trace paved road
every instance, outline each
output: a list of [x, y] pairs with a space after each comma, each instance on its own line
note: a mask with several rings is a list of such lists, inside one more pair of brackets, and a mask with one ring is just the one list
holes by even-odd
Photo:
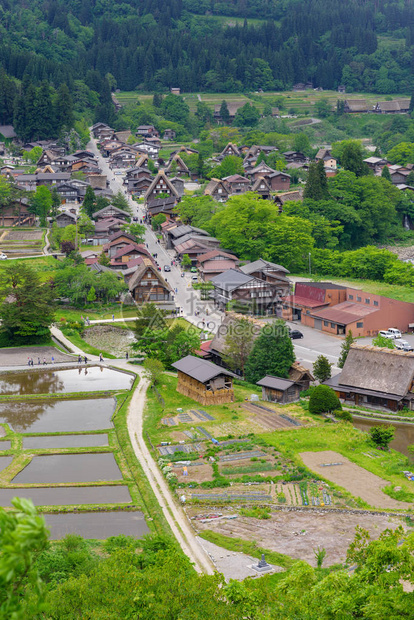
[[[192, 274], [183, 271], [177, 266], [172, 266], [171, 262], [175, 257], [173, 250], [165, 250], [157, 240], [155, 233], [147, 226], [145, 240], [149, 250], [152, 254], [157, 253], [157, 260], [163, 271], [163, 275], [176, 291], [175, 298], [176, 306], [181, 309], [180, 315], [201, 328], [206, 327], [210, 333], [215, 333], [224, 318], [224, 313], [215, 309], [212, 302], [201, 301], [199, 292], [192, 290]], [[326, 355], [334, 365], [333, 370], [337, 370], [336, 364], [340, 352], [342, 340], [332, 336], [301, 325], [290, 323], [290, 327], [299, 329], [304, 335], [303, 339], [293, 341], [297, 358], [305, 367], [312, 368], [312, 364], [320, 354]], [[98, 158], [101, 169], [106, 174], [113, 192], [126, 191], [123, 182], [124, 174], [116, 175], [110, 170], [107, 159], [102, 157], [95, 140], [91, 140], [87, 148], [95, 153]], [[143, 205], [135, 202], [127, 195], [129, 203], [134, 215], [141, 218], [145, 215]], [[172, 270], [168, 273], [164, 271], [164, 265], [169, 265]]]

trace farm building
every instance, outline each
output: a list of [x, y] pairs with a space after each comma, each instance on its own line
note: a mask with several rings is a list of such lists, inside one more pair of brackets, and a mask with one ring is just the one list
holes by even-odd
[[233, 379], [236, 375], [231, 372], [206, 360], [189, 355], [171, 365], [178, 371], [178, 380], [177, 391], [182, 394], [189, 397], [203, 405], [220, 404], [234, 401]]
[[256, 383], [262, 387], [262, 399], [265, 401], [283, 403], [288, 403], [298, 401], [299, 399], [302, 388], [300, 384], [288, 379], [267, 375]]

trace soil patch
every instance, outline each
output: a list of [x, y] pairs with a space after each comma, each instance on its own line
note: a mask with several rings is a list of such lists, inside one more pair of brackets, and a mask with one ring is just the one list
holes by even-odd
[[[305, 560], [314, 567], [316, 563], [313, 550], [319, 546], [325, 548], [327, 552], [324, 565], [328, 566], [344, 561], [346, 557], [346, 552], [355, 535], [355, 529], [358, 525], [368, 530], [372, 538], [376, 539], [387, 528], [393, 529], [402, 524], [398, 518], [379, 515], [361, 514], [346, 514], [335, 512], [281, 511], [272, 514], [271, 519], [265, 520], [243, 517], [232, 520], [213, 520], [206, 523], [197, 522], [197, 529], [202, 530], [207, 529], [229, 536], [254, 541], [259, 545], [270, 550], [282, 553], [296, 559]], [[234, 514], [234, 507], [228, 510]], [[220, 512], [225, 512], [224, 508], [220, 508]], [[195, 512], [192, 508], [191, 515]]]
[[[179, 468], [175, 467], [173, 468], [173, 472], [177, 474], [177, 478], [179, 482], [188, 482], [186, 483], [195, 482], [200, 483], [205, 481], [209, 481], [213, 480], [213, 473], [211, 465], [206, 463], [199, 463], [185, 467], [181, 465]], [[184, 475], [185, 470], [187, 470], [188, 476]]]
[[[404, 509], [410, 506], [408, 503], [395, 500], [385, 494], [382, 490], [389, 482], [355, 464], [339, 453], [332, 451], [324, 451], [320, 452], [305, 452], [299, 454], [306, 466], [319, 475], [346, 489], [355, 497], [359, 497], [372, 506], [378, 508]], [[331, 463], [335, 465], [322, 466]]]
[[87, 328], [83, 335], [83, 339], [90, 345], [98, 349], [101, 349], [117, 357], [125, 357], [125, 353], [132, 353], [132, 349], [131, 346], [134, 341], [134, 335], [132, 331], [120, 328], [110, 325], [98, 325]]
[[66, 354], [53, 347], [33, 347], [15, 348], [4, 348], [0, 349], [0, 367], [23, 366], [28, 364], [28, 358], [32, 358], [34, 363], [35, 367], [43, 366], [44, 357], [49, 366], [53, 355], [55, 363], [74, 362], [74, 356]]

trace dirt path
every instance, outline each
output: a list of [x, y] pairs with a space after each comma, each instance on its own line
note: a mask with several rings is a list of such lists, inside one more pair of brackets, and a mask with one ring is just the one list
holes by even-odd
[[385, 494], [382, 490], [389, 482], [370, 472], [358, 465], [352, 462], [342, 455], [333, 451], [323, 451], [319, 452], [306, 452], [299, 454], [306, 466], [316, 473], [325, 478], [344, 488], [348, 491], [355, 497], [359, 497], [372, 506], [378, 508], [407, 509], [411, 507], [411, 504], [398, 501]]
[[176, 503], [165, 480], [145, 443], [142, 435], [143, 431], [143, 414], [147, 390], [149, 382], [142, 378], [131, 399], [127, 420], [127, 424], [130, 437], [136, 456], [141, 465], [155, 495], [170, 526], [172, 531], [184, 552], [194, 564], [196, 570], [201, 573], [213, 574], [214, 568], [206, 552], [200, 545], [182, 510]]

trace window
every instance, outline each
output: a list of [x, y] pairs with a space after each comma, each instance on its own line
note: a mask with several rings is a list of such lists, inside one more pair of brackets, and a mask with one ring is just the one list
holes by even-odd
[[357, 296], [356, 300], [359, 302], [361, 302], [361, 297], [359, 296]]
[[336, 324], [335, 326], [335, 323], [331, 322], [330, 325], [331, 328], [335, 328]]
[[353, 300], [354, 299], [353, 295], [349, 294], [348, 297], [349, 300]]
[[379, 305], [378, 301], [375, 301], [374, 299], [373, 305], [377, 307], [379, 306]]
[[363, 322], [357, 322], [356, 327], [359, 328], [363, 328]]
[[329, 326], [329, 322], [324, 320], [323, 324], [324, 322], [324, 326]]
[[365, 304], [370, 304], [370, 299], [365, 298], [367, 299], [365, 299]]

